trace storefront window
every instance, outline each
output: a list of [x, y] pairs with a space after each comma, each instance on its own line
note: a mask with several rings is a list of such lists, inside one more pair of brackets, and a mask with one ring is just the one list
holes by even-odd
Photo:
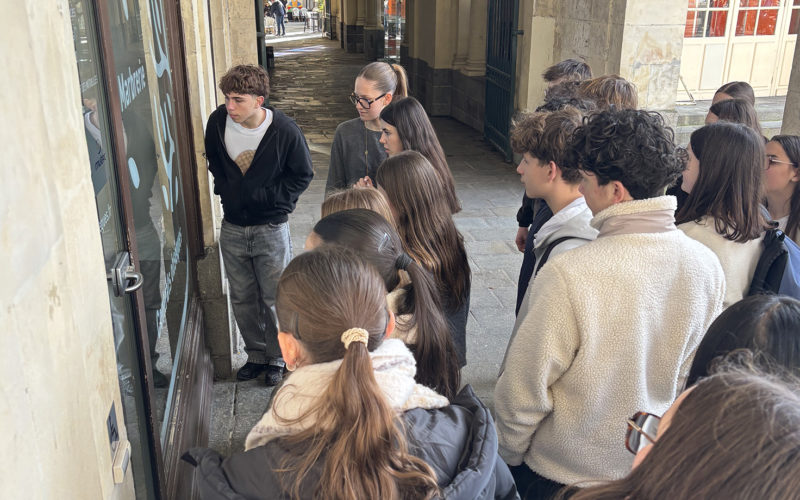
[[[130, 193], [132, 200], [140, 270], [144, 276], [143, 290], [147, 329], [156, 395], [157, 420], [162, 423], [169, 414], [169, 405], [174, 389], [174, 379], [183, 337], [188, 292], [186, 227], [176, 134], [174, 93], [163, 5], [159, 0], [110, 0], [109, 5], [113, 53], [125, 139], [125, 157], [123, 161], [130, 176]], [[162, 427], [161, 440], [164, 445], [166, 423]]]
[[738, 14], [735, 34], [738, 36], [769, 36], [775, 34], [778, 15], [781, 0], [750, 0], [740, 0], [740, 8]]
[[383, 0], [384, 15], [385, 45], [384, 53], [386, 58], [395, 61], [399, 61], [400, 55], [400, 47], [405, 29], [405, 0]]
[[788, 35], [797, 35], [800, 27], [800, 0], [794, 0], [793, 3], [788, 31]]
[[690, 0], [685, 27], [684, 38], [722, 37], [725, 36], [728, 17], [729, 4], [729, 0]]

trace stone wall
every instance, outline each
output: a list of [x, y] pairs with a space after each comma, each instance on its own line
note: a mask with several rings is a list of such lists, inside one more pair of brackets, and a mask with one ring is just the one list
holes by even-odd
[[[117, 424], [122, 437], [126, 437], [117, 373], [107, 285], [83, 122], [77, 65], [68, 4], [62, 1], [46, 0], [39, 2], [9, 2], [0, 23], [4, 65], [16, 69], [4, 73], [0, 112], [7, 118], [0, 127], [4, 143], [16, 145], [5, 149], [0, 184], [0, 250], [4, 263], [0, 291], [0, 351], [3, 357], [0, 410], [0, 498], [60, 498], [76, 494], [84, 498], [133, 499], [134, 495], [130, 466], [124, 482], [115, 486], [112, 475], [112, 460], [106, 423], [112, 403], [116, 409]], [[53, 110], [58, 110], [58, 125], [52, 126]]]
[[542, 99], [546, 85], [540, 76], [548, 66], [568, 58], [584, 58], [592, 67], [594, 75], [617, 74], [635, 83], [638, 89], [640, 107], [665, 111], [673, 109], [678, 82], [684, 27], [687, 5], [683, 2], [667, 2], [663, 0], [612, 0], [601, 2], [592, 0], [540, 1], [526, 0], [520, 6], [520, 28], [525, 32], [521, 39], [518, 53], [517, 106], [521, 109], [534, 109]]

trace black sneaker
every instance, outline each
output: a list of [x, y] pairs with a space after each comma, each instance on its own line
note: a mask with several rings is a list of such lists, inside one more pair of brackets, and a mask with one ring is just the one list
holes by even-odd
[[285, 362], [281, 359], [272, 359], [267, 366], [266, 364], [265, 384], [270, 387], [278, 385], [283, 380], [283, 376], [286, 370], [285, 367]]
[[241, 368], [240, 368], [237, 374], [237, 380], [244, 381], [251, 380], [258, 377], [262, 373], [267, 369], [267, 364], [261, 364], [248, 362]]

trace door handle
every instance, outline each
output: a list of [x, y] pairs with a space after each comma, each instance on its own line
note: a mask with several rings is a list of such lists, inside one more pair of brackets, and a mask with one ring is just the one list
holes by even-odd
[[[107, 279], [111, 284], [115, 296], [120, 297], [127, 293], [132, 293], [139, 289], [143, 284], [144, 279], [142, 274], [136, 271], [134, 267], [130, 262], [130, 254], [127, 252], [122, 252], [117, 256], [114, 266], [107, 272]], [[128, 281], [132, 281], [131, 285]]]

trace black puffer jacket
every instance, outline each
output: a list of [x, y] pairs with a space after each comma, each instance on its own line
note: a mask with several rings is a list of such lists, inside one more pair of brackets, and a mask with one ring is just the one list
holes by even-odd
[[[436, 410], [417, 409], [406, 412], [403, 417], [406, 428], [410, 450], [429, 464], [436, 473], [444, 499], [462, 500], [519, 499], [513, 479], [506, 465], [498, 455], [498, 441], [493, 421], [488, 410], [473, 393], [471, 387], [466, 386], [448, 407]], [[182, 459], [198, 467], [196, 478], [201, 500], [289, 499], [289, 495], [282, 491], [279, 477], [273, 470], [278, 468], [286, 451], [277, 440], [243, 453], [238, 453], [226, 459], [213, 450], [196, 448], [186, 453]], [[304, 498], [311, 498], [322, 471], [321, 461], [311, 469], [301, 492]]]

